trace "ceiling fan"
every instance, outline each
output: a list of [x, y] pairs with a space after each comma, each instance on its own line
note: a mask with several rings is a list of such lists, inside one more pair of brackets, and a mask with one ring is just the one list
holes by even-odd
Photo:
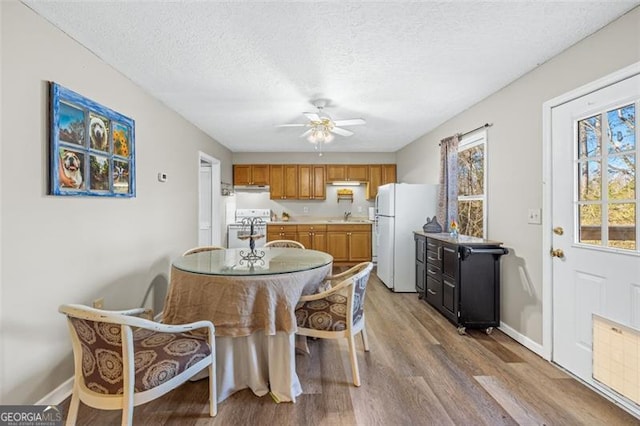
[[309, 123], [296, 123], [279, 125], [276, 127], [308, 127], [308, 129], [299, 136], [302, 138], [306, 137], [310, 142], [315, 144], [320, 143], [330, 143], [334, 138], [334, 134], [340, 135], [346, 137], [355, 134], [351, 131], [337, 126], [347, 126], [362, 125], [367, 124], [365, 120], [361, 118], [334, 120], [327, 114], [322, 111], [328, 102], [325, 100], [317, 100], [312, 103], [317, 108], [318, 112], [304, 112], [303, 114], [309, 119]]

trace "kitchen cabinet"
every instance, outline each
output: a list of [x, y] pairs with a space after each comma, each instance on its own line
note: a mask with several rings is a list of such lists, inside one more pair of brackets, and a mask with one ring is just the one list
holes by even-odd
[[270, 194], [270, 199], [298, 199], [298, 165], [270, 165], [269, 168]]
[[269, 185], [269, 165], [265, 164], [253, 165], [237, 165], [239, 164], [233, 166], [233, 185]]
[[297, 241], [297, 225], [267, 224], [267, 241], [280, 240], [284, 239]]
[[419, 298], [424, 298], [426, 290], [426, 276], [425, 272], [426, 256], [426, 238], [421, 238], [414, 235], [415, 245], [415, 274], [416, 280], [415, 285], [416, 291], [418, 294]]
[[366, 191], [366, 198], [369, 200], [375, 199], [378, 192], [378, 187], [390, 183], [396, 183], [396, 164], [381, 164], [379, 165], [369, 165], [368, 174], [368, 179]]
[[327, 244], [326, 239], [327, 233], [326, 231], [327, 225], [314, 225], [297, 225], [297, 240], [305, 246], [305, 248], [317, 250], [325, 252], [327, 251]]
[[328, 183], [342, 181], [351, 181], [364, 182], [368, 181], [368, 170], [369, 166], [366, 164], [350, 165], [334, 164], [326, 165], [327, 175], [326, 179]]
[[326, 198], [325, 165], [298, 165], [298, 199], [322, 200]]
[[327, 247], [327, 252], [334, 257], [334, 263], [357, 263], [371, 260], [371, 225], [367, 224], [366, 225], [358, 224], [356, 225], [348, 224], [342, 225], [327, 225], [326, 240]]
[[500, 257], [508, 252], [499, 242], [464, 236], [452, 238], [447, 234], [427, 234], [415, 231], [414, 236], [416, 247], [416, 289], [424, 288], [424, 299], [457, 327], [460, 334], [464, 334], [467, 328], [484, 328], [488, 334], [496, 327], [500, 325]]

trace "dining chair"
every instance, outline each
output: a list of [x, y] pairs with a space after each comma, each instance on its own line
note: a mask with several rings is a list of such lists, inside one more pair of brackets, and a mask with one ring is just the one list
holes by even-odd
[[360, 379], [355, 346], [354, 335], [361, 333], [365, 352], [369, 350], [365, 326], [364, 304], [366, 287], [373, 266], [372, 262], [365, 262], [355, 266], [344, 273], [345, 278], [339, 283], [327, 290], [319, 293], [301, 297], [300, 302], [296, 308], [295, 312], [298, 329], [296, 333], [303, 336], [332, 339], [343, 338], [348, 339], [349, 352], [354, 386], [360, 386]]
[[190, 249], [184, 252], [183, 255], [184, 256], [197, 253], [202, 252], [217, 250], [222, 250], [226, 249], [224, 247], [216, 246], [199, 246]]
[[[73, 391], [66, 424], [75, 425], [80, 401], [94, 408], [111, 410], [122, 409], [122, 425], [131, 425], [134, 407], [156, 399], [179, 386], [207, 367], [209, 375], [209, 413], [213, 418], [217, 413], [215, 354], [215, 329], [211, 321], [201, 321], [180, 325], [169, 325], [156, 322], [140, 317], [151, 312], [142, 308], [118, 311], [101, 310], [81, 305], [60, 305], [59, 312], [67, 316], [74, 356], [74, 380]], [[202, 333], [190, 333], [195, 330], [206, 331], [206, 335]]]
[[265, 247], [288, 248], [296, 248], [305, 249], [305, 247], [302, 243], [292, 240], [273, 240], [268, 242], [263, 246]]

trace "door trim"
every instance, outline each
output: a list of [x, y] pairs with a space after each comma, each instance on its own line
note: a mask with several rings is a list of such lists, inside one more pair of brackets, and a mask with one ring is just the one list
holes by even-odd
[[634, 76], [640, 74], [640, 61], [543, 103], [542, 110], [542, 187], [543, 191], [542, 196], [543, 203], [542, 216], [542, 290], [543, 294], [542, 303], [542, 357], [551, 361], [553, 352], [552, 341], [553, 334], [552, 311], [553, 304], [552, 293], [553, 282], [552, 275], [552, 259], [549, 254], [552, 242], [552, 195], [551, 191], [552, 175], [551, 167], [552, 163], [552, 112], [553, 108]]
[[[200, 166], [203, 161], [211, 165], [211, 188], [212, 192], [211, 197], [212, 204], [211, 233], [211, 239], [212, 245], [221, 245], [222, 225], [221, 214], [222, 216], [221, 191], [221, 181], [220, 160], [201, 151], [198, 151], [198, 161], [196, 170], [198, 174], [198, 202], [199, 204], [201, 187], [200, 180]], [[196, 221], [197, 225], [197, 237], [199, 241], [199, 217]], [[199, 215], [200, 208], [198, 204], [197, 214]], [[200, 240], [197, 244], [201, 245]]]

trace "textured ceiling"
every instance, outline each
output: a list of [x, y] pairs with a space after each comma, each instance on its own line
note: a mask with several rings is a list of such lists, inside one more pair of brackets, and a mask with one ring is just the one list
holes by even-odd
[[142, 1], [133, 2], [24, 0], [23, 2], [191, 122], [234, 152], [312, 152], [313, 146], [298, 136], [305, 128], [275, 128], [277, 124], [307, 121], [301, 112], [314, 110], [311, 101], [320, 98], [331, 100], [325, 111], [334, 119], [363, 117], [367, 125], [347, 128], [356, 132], [350, 137], [337, 136], [324, 150], [344, 152], [394, 152], [638, 5], [640, 1], [537, 1], [313, 2], [190, 1], [186, 2]]

